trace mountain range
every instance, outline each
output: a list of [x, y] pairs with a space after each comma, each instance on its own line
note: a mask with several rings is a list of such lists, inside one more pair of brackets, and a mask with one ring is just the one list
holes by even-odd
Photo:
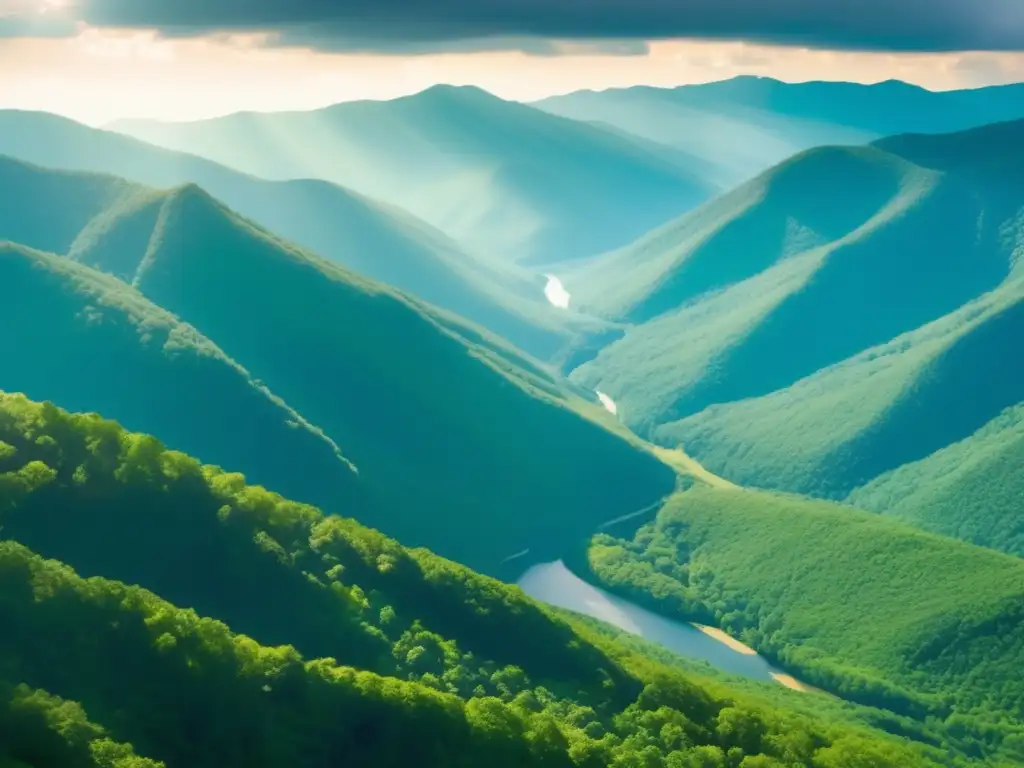
[[[1024, 108], [1019, 85], [939, 94], [894, 81], [870, 86], [741, 78], [702, 86], [578, 93], [527, 106], [472, 88], [438, 87], [390, 102], [356, 102], [305, 113], [240, 114], [194, 123], [121, 122], [101, 131], [49, 114], [0, 110], [0, 491], [0, 734], [0, 768], [176, 768], [180, 766], [540, 766], [554, 768], [1008, 768], [1023, 762], [1024, 442]], [[554, 565], [584, 595], [577, 614], [537, 603], [512, 584], [534, 565]], [[695, 634], [771, 671], [765, 683], [679, 656]]]
[[476, 87], [437, 86], [411, 96], [384, 102], [350, 102], [311, 112], [259, 114], [245, 113], [194, 123], [117, 122], [108, 127], [164, 147], [194, 153], [240, 170], [270, 179], [321, 178], [405, 208], [472, 250], [522, 264], [546, 264], [588, 255], [628, 241], [706, 198], [712, 192], [700, 178], [661, 157], [660, 151], [629, 137], [498, 98]]
[[873, 84], [822, 82], [789, 83], [766, 77], [742, 76], [723, 81], [665, 89], [643, 86], [596, 91], [581, 91], [548, 98], [531, 104], [547, 112], [601, 126], [610, 126], [675, 151], [677, 162], [723, 193], [801, 151], [824, 145], [861, 145], [886, 136], [911, 132], [950, 133], [1001, 121], [1024, 118], [1024, 84], [936, 92], [895, 79]]
[[839, 498], [874, 478], [966, 438], [1024, 398], [1016, 349], [1022, 293], [1020, 262], [1024, 192], [1018, 171], [1024, 122], [1012, 122], [945, 136], [902, 136], [862, 148], [821, 148], [807, 151], [624, 249], [581, 264], [561, 277], [582, 307], [635, 324], [622, 337], [572, 373], [573, 380], [614, 397], [623, 420], [663, 445], [683, 445], [710, 470], [742, 484]]
[[[192, 155], [164, 150], [115, 133], [98, 130], [52, 114], [0, 110], [0, 153], [43, 167], [114, 175], [149, 187], [170, 188], [196, 183], [252, 220], [332, 261], [416, 295], [492, 329], [527, 350], [542, 357], [553, 357], [572, 340], [605, 330], [600, 324], [572, 313], [556, 312], [544, 298], [544, 277], [495, 259], [471, 254], [437, 230], [405, 212], [331, 183], [310, 179], [275, 182], [253, 177]], [[68, 177], [54, 183], [68, 194], [87, 184], [105, 184], [113, 190], [117, 183]], [[30, 173], [9, 164], [0, 178], [9, 189], [33, 182], [18, 175]], [[157, 202], [147, 208], [140, 198], [125, 204], [141, 206], [138, 216], [156, 216]], [[10, 209], [7, 218], [32, 226], [32, 220]], [[124, 187], [117, 194], [134, 194]], [[38, 192], [47, 195], [53, 185]]]
[[[576, 525], [586, 528], [645, 506], [672, 490], [675, 474], [643, 449], [618, 436], [586, 414], [603, 411], [542, 366], [476, 326], [354, 274], [282, 240], [242, 218], [193, 184], [166, 191], [143, 190], [114, 178], [49, 171], [8, 161], [27, 193], [3, 220], [0, 236], [66, 254], [63, 259], [8, 245], [4, 257], [18, 301], [3, 308], [13, 326], [39, 330], [13, 336], [3, 386], [116, 417], [169, 441], [185, 429], [208, 431], [211, 427], [198, 412], [186, 420], [174, 411], [155, 408], [145, 381], [171, 395], [180, 385], [158, 372], [172, 365], [197, 393], [211, 386], [208, 374], [176, 352], [176, 340], [209, 353], [194, 355], [233, 373], [236, 390], [264, 393], [266, 410], [278, 403], [280, 423], [307, 424], [311, 441], [321, 446], [319, 465], [293, 450], [288, 458], [306, 470], [278, 466], [268, 452], [257, 465], [232, 451], [261, 451], [259, 444], [286, 445], [255, 421], [216, 432], [219, 448], [193, 439], [180, 442], [205, 460], [236, 468], [272, 487], [297, 487], [295, 496], [335, 510], [342, 498], [319, 492], [316, 487], [352, 470], [335, 453], [355, 465], [367, 506], [361, 514], [367, 521], [413, 545], [434, 545], [440, 552], [492, 572], [504, 558], [523, 550], [562, 547]], [[91, 389], [72, 373], [86, 360], [101, 360], [107, 343], [123, 360], [115, 367], [93, 366]], [[228, 414], [209, 398], [205, 405], [221, 420]], [[63, 214], [61, 228], [50, 225], [50, 210]], [[445, 451], [432, 449], [443, 435]], [[116, 331], [118, 341], [100, 341]], [[522, 527], [529, 516], [539, 525]]]

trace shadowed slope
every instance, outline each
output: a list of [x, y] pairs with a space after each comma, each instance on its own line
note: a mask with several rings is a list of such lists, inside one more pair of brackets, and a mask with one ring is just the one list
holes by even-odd
[[521, 549], [558, 550], [596, 524], [651, 503], [673, 487], [673, 472], [652, 456], [577, 413], [580, 402], [557, 378], [496, 338], [301, 251], [236, 216], [194, 185], [178, 189], [165, 201], [147, 251], [128, 278], [146, 297], [188, 319], [342, 445], [381, 509], [368, 522], [412, 545], [425, 545], [487, 571]]
[[139, 429], [146, 429], [212, 462], [239, 467], [268, 485], [332, 508], [357, 496], [355, 473], [336, 445], [228, 357], [207, 338], [122, 283], [61, 258], [9, 244], [0, 244], [0, 279], [5, 297], [0, 304], [0, 324], [17, 331], [0, 335], [0, 386], [76, 409], [108, 413]]

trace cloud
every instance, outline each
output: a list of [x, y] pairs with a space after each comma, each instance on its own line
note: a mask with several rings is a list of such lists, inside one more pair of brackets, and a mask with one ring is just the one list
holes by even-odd
[[93, 26], [151, 28], [170, 38], [230, 32], [267, 34], [272, 45], [309, 47], [324, 51], [424, 52], [442, 50], [517, 49], [540, 55], [574, 53], [573, 45], [561, 51], [537, 40], [579, 41], [589, 51], [630, 54], [643, 51], [643, 41], [672, 38], [726, 39], [830, 49], [910, 52], [1024, 50], [1024, 3], [1019, 0], [67, 0], [69, 18]]

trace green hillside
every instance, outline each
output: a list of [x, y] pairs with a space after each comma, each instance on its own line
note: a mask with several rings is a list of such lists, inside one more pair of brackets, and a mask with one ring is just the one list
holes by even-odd
[[0, 325], [17, 331], [0, 334], [0, 386], [80, 410], [105, 412], [134, 428], [149, 430], [211, 462], [237, 467], [296, 497], [333, 508], [344, 502], [351, 503], [358, 492], [354, 470], [336, 445], [202, 334], [120, 282], [59, 257], [0, 242], [0, 281], [7, 297], [0, 304]]
[[[676, 475], [650, 454], [580, 414], [586, 403], [551, 372], [484, 332], [307, 253], [242, 220], [193, 184], [164, 195], [151, 228], [148, 215], [121, 217], [124, 228], [97, 229], [73, 248], [75, 259], [122, 276], [151, 301], [193, 325], [337, 443], [358, 469], [361, 484], [376, 506], [367, 521], [411, 545], [424, 545], [493, 574], [503, 559], [529, 548], [536, 554], [559, 550], [600, 523], [650, 504], [673, 489]], [[126, 243], [137, 221], [145, 221], [150, 234], [144, 248], [106, 247]], [[303, 470], [292, 472], [291, 482], [302, 482]]]
[[658, 441], [682, 445], [711, 471], [745, 485], [840, 498], [871, 479], [970, 436], [1005, 409], [1024, 400], [1024, 362], [1016, 352], [1024, 325], [1024, 282], [1018, 278], [945, 317], [763, 397], [713, 406], [691, 417], [657, 428]]
[[724, 191], [803, 150], [822, 145], [863, 144], [883, 136], [910, 132], [931, 133], [960, 131], [991, 122], [1024, 118], [1024, 89], [1019, 85], [937, 92], [894, 80], [873, 84], [830, 82], [788, 83], [765, 77], [743, 76], [724, 81], [666, 89], [644, 86], [580, 92], [547, 98], [532, 105], [549, 112], [577, 120], [608, 123], [623, 131], [663, 145], [681, 154], [686, 166]]
[[587, 559], [593, 577], [607, 587], [670, 616], [714, 622], [807, 681], [859, 703], [907, 715], [940, 728], [951, 745], [977, 756], [1000, 757], [1008, 766], [1024, 759], [1024, 681], [1018, 659], [1024, 650], [1024, 561], [919, 531], [880, 517], [832, 504], [742, 490], [721, 490], [698, 485], [672, 499], [655, 520], [626, 542], [602, 534], [592, 541]]
[[941, 450], [922, 460], [902, 466], [853, 491], [847, 500], [855, 506], [880, 513], [931, 531], [1024, 557], [1024, 408], [1022, 404], [1007, 410], [970, 437]]
[[[577, 384], [609, 394], [618, 404], [620, 417], [643, 434], [674, 443], [693, 431], [663, 427], [708, 410], [707, 419], [730, 402], [749, 410], [747, 400], [765, 397], [785, 398], [783, 391], [829, 367], [837, 365], [959, 311], [1012, 280], [1022, 229], [1023, 190], [1015, 182], [1014, 152], [979, 136], [975, 141], [987, 144], [992, 162], [982, 153], [957, 167], [924, 168], [878, 148], [821, 148], [798, 155], [739, 189], [646, 236], [631, 247], [576, 266], [560, 276], [580, 308], [636, 324], [571, 374]], [[982, 404], [988, 419], [1015, 401]], [[776, 479], [770, 486], [805, 490]], [[1024, 121], [1014, 130], [1024, 138]]]
[[259, 224], [359, 273], [394, 286], [479, 323], [537, 355], [549, 358], [575, 337], [601, 330], [602, 323], [551, 307], [543, 296], [544, 278], [488, 255], [468, 252], [438, 230], [402, 211], [327, 182], [315, 180], [265, 181], [194, 156], [162, 149], [122, 135], [95, 129], [49, 114], [0, 110], [0, 152], [29, 163], [87, 173], [58, 173], [0, 157], [0, 190], [10, 190], [9, 209], [0, 215], [0, 236], [48, 251], [64, 253], [86, 224], [101, 231], [111, 226], [111, 219], [130, 219], [140, 238], [146, 221], [154, 221], [160, 203], [141, 189], [122, 180], [89, 175], [106, 172], [148, 186], [166, 188], [194, 182]]
[[262, 177], [275, 179], [322, 178], [403, 207], [472, 249], [531, 264], [553, 262], [601, 252], [622, 245], [707, 198], [711, 190], [672, 160], [615, 133], [502, 100], [474, 87], [437, 86], [415, 95], [384, 102], [365, 101], [340, 104], [318, 111], [268, 114], [244, 113], [196, 123], [119, 122], [112, 127], [158, 145], [197, 154]]
[[0, 733], [16, 727], [18, 738], [4, 741], [6, 766], [48, 765], [46, 755], [60, 754], [71, 765], [140, 768], [157, 765], [132, 756], [132, 748], [169, 766], [309, 765], [440, 766], [648, 766], [669, 768], [786, 765], [831, 768], [865, 763], [877, 768], [906, 768], [939, 764], [920, 748], [868, 729], [768, 706], [754, 694], [712, 693], [677, 670], [648, 661], [590, 630], [566, 622], [511, 588], [421, 550], [408, 550], [371, 530], [246, 484], [243, 477], [209, 467], [95, 416], [74, 415], [15, 396], [1, 396], [0, 437], [9, 448], [0, 459], [0, 507], [5, 541], [0, 542], [0, 621], [12, 630], [0, 634], [0, 673], [21, 687], [0, 686]]

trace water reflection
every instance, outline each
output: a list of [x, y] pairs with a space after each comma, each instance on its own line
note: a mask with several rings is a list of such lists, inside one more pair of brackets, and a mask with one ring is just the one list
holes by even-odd
[[733, 647], [690, 624], [667, 619], [593, 586], [576, 577], [561, 561], [533, 566], [517, 582], [528, 595], [542, 602], [600, 619], [621, 629], [659, 644], [673, 652], [693, 659], [702, 660], [724, 671], [759, 680], [773, 680], [798, 690], [806, 690], [801, 684], [776, 670], [761, 656], [733, 641]]

